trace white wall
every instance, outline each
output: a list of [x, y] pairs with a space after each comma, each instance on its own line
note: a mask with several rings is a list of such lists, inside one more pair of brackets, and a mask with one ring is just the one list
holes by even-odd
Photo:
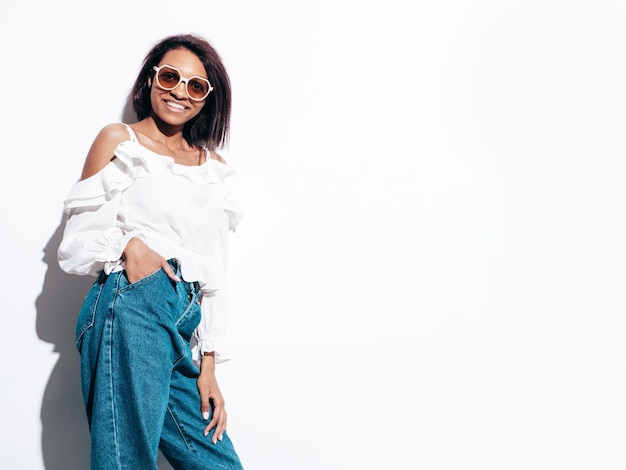
[[626, 6], [609, 0], [337, 1], [124, 2], [112, 0], [99, 6], [63, 0], [14, 2], [0, 14], [2, 111], [2, 235], [4, 255], [0, 450], [2, 468], [61, 470], [88, 468], [88, 434], [80, 397], [77, 356], [73, 342], [75, 314], [91, 280], [62, 274], [55, 262], [62, 202], [79, 173], [89, 144], [102, 125], [122, 119], [126, 98], [143, 57], [152, 44], [166, 34], [195, 31], [208, 37], [222, 54], [232, 76], [235, 101], [231, 145], [225, 153], [239, 174], [239, 199], [247, 214], [232, 242], [230, 346], [235, 359], [218, 370], [229, 411], [229, 430], [248, 470], [419, 469], [623, 469], [626, 464], [626, 394], [624, 200], [626, 97]]

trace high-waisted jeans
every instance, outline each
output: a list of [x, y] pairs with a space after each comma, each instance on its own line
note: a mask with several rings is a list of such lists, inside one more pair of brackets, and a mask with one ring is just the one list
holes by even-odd
[[[82, 389], [91, 433], [91, 469], [96, 470], [157, 470], [158, 448], [176, 470], [241, 469], [241, 464], [229, 437], [225, 432], [222, 441], [212, 444], [213, 429], [207, 437], [202, 434], [208, 422], [203, 419], [200, 398], [196, 382], [199, 370], [192, 360], [189, 341], [200, 319], [199, 291], [195, 283], [174, 282], [161, 269], [131, 285], [123, 271], [99, 276], [87, 295], [77, 321], [76, 342], [81, 358]], [[170, 264], [180, 277], [179, 263], [170, 259]]]

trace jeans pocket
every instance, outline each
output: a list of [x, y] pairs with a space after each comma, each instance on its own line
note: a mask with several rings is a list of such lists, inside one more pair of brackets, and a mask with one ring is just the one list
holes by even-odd
[[95, 316], [100, 296], [104, 286], [104, 283], [99, 279], [94, 282], [83, 303], [81, 309], [77, 318], [75, 336], [75, 343], [80, 353], [84, 336], [87, 330], [92, 327], [95, 321]]
[[125, 270], [121, 272], [121, 274], [118, 286], [118, 291], [121, 292], [140, 287], [143, 285], [148, 284], [155, 280], [162, 274], [166, 276], [165, 272], [160, 266], [156, 271], [132, 283], [128, 280], [127, 275]]

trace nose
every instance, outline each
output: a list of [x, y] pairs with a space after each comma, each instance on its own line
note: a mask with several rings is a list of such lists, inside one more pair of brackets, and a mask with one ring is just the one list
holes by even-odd
[[171, 90], [170, 89], [170, 93], [178, 99], [181, 99], [188, 95], [186, 85], [186, 81], [182, 80], [181, 80], [177, 86]]

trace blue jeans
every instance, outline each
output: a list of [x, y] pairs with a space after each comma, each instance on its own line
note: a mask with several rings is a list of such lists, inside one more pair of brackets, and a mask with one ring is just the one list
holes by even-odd
[[[76, 333], [76, 344], [80, 353], [82, 387], [91, 436], [91, 469], [96, 470], [156, 470], [159, 449], [176, 470], [241, 469], [241, 464], [227, 433], [213, 445], [211, 438], [213, 431], [206, 437], [202, 434], [208, 422], [202, 418], [200, 398], [196, 383], [199, 371], [191, 359], [189, 342], [201, 315], [196, 283], [174, 282], [161, 269], [131, 285], [123, 271], [100, 275], [89, 291], [78, 317]], [[170, 259], [170, 264], [180, 277], [179, 263]]]

